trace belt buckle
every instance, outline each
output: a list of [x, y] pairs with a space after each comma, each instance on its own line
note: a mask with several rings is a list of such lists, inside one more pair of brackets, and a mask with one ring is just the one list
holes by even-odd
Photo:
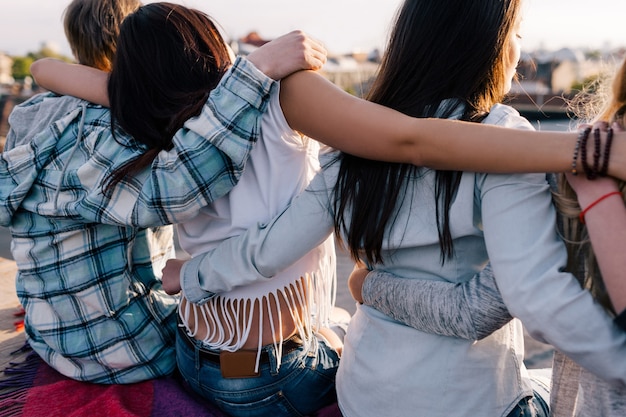
[[224, 378], [245, 378], [258, 377], [260, 372], [255, 371], [257, 352], [253, 350], [245, 350], [241, 349], [234, 352], [224, 351], [220, 351], [220, 367], [221, 373]]

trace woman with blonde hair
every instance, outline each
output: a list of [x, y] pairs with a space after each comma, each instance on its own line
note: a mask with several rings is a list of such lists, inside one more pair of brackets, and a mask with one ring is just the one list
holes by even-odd
[[[581, 176], [567, 175], [567, 181], [563, 177], [554, 200], [563, 220], [563, 234], [568, 247], [568, 270], [574, 272], [582, 286], [590, 291], [599, 304], [612, 316], [620, 327], [626, 331], [626, 286], [622, 280], [626, 264], [622, 251], [626, 246], [626, 213], [625, 198], [626, 182], [607, 179], [589, 181]], [[552, 398], [551, 405], [554, 417], [590, 416], [619, 417], [626, 414], [626, 388], [606, 381], [579, 365], [557, 350], [554, 357]], [[608, 100], [596, 120], [610, 129], [622, 131], [626, 129], [626, 60], [616, 72]]]

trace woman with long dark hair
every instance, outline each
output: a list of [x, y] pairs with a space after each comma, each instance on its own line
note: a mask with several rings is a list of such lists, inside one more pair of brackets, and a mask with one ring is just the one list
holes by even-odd
[[[337, 377], [339, 405], [345, 416], [416, 415], [466, 416], [548, 415], [546, 400], [537, 395], [523, 362], [523, 322], [532, 335], [549, 342], [583, 366], [610, 381], [626, 382], [626, 369], [620, 359], [626, 352], [626, 337], [570, 274], [561, 272], [566, 260], [565, 247], [557, 234], [549, 184], [543, 174], [500, 175], [432, 170], [424, 167], [371, 161], [339, 153], [324, 160], [323, 168], [305, 192], [269, 224], [263, 224], [221, 244], [215, 250], [186, 264], [182, 272], [183, 292], [213, 291], [235, 275], [261, 280], [274, 275], [323, 240], [334, 229], [348, 247], [352, 256], [365, 262], [371, 269], [396, 273], [404, 278], [464, 283], [490, 261], [504, 302], [516, 318], [478, 343], [419, 332], [370, 307], [360, 305], [350, 324]], [[444, 118], [530, 130], [530, 124], [513, 109], [498, 103], [510, 87], [519, 55], [520, 0], [441, 1], [437, 0], [407, 0], [401, 9], [370, 100], [412, 116]], [[501, 133], [503, 142], [516, 133], [512, 130]]]
[[[314, 53], [301, 33], [260, 50], [248, 60], [236, 62], [234, 67], [215, 28], [206, 23], [196, 34], [184, 27], [171, 38], [165, 38], [160, 29], [137, 39], [141, 46], [129, 49], [124, 38], [140, 35], [124, 24], [111, 78], [114, 124], [108, 109], [73, 97], [62, 97], [49, 93], [37, 95], [12, 110], [9, 148], [0, 157], [0, 223], [11, 228], [12, 254], [17, 263], [16, 292], [25, 310], [25, 329], [30, 346], [53, 368], [71, 378], [98, 383], [130, 383], [171, 374], [175, 368], [176, 299], [163, 292], [160, 272], [167, 259], [175, 255], [172, 227], [159, 227], [195, 215], [199, 209], [228, 192], [239, 179], [249, 153], [258, 138], [258, 122], [274, 82], [252, 65], [252, 60], [271, 69], [277, 53], [287, 53], [279, 64], [283, 75], [300, 68], [317, 68], [323, 61], [323, 48]], [[96, 38], [105, 37], [114, 49], [117, 39], [100, 34], [105, 26], [116, 25], [134, 8], [123, 13], [84, 14], [86, 27], [89, 20], [102, 17], [104, 24]], [[86, 2], [98, 11], [102, 10], [104, 2]], [[143, 61], [151, 49], [153, 61]], [[110, 2], [120, 7], [129, 2]], [[129, 74], [128, 61], [134, 64]]]
[[[601, 306], [612, 316], [619, 327], [626, 330], [626, 287], [622, 284], [626, 261], [620, 252], [626, 244], [626, 207], [623, 196], [624, 182], [606, 178], [589, 180], [585, 175], [573, 175], [569, 173], [554, 181], [554, 200], [560, 216], [561, 231], [568, 249], [567, 269], [575, 274], [582, 287], [588, 289]], [[420, 280], [404, 280], [384, 272], [369, 273], [368, 269], [358, 269], [350, 276], [349, 286], [356, 299], [377, 309], [399, 321], [419, 330], [449, 336], [478, 340], [489, 335], [512, 318], [499, 293], [494, 278], [488, 268], [473, 279], [458, 285], [450, 283]], [[620, 417], [626, 413], [626, 389], [618, 384], [611, 384], [579, 365], [557, 350], [554, 355], [550, 399], [551, 415], [559, 417], [587, 416], [596, 415]], [[606, 103], [593, 120], [597, 129], [610, 128], [621, 132], [626, 125], [626, 60], [614, 76], [612, 92], [606, 99]], [[585, 155], [591, 164], [592, 155]]]

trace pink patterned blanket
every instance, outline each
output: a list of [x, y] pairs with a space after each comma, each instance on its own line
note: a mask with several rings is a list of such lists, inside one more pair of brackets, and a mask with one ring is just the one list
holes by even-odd
[[[167, 417], [174, 416], [197, 417], [226, 417], [222, 412], [212, 405], [195, 397], [186, 391], [178, 378], [172, 377], [126, 385], [100, 385], [76, 381], [63, 376], [50, 367], [34, 353], [30, 353], [26, 360], [20, 363], [12, 363], [4, 372], [4, 376], [0, 381], [0, 417], [71, 417], [76, 416], [101, 417]], [[319, 411], [314, 417], [341, 417], [338, 407], [334, 404]]]

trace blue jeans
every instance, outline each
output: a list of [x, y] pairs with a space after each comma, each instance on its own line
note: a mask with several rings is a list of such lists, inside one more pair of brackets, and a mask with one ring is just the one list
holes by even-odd
[[176, 351], [179, 371], [192, 390], [215, 405], [229, 415], [236, 417], [273, 416], [306, 416], [336, 401], [335, 380], [339, 359], [337, 352], [321, 340], [314, 339], [308, 352], [302, 347], [283, 355], [280, 368], [276, 371], [276, 356], [273, 344], [261, 348], [268, 353], [269, 361], [259, 365], [260, 376], [248, 378], [223, 378], [221, 372], [219, 363], [207, 359], [201, 356], [199, 352], [206, 351], [201, 342], [188, 337], [182, 329], [177, 332]]

